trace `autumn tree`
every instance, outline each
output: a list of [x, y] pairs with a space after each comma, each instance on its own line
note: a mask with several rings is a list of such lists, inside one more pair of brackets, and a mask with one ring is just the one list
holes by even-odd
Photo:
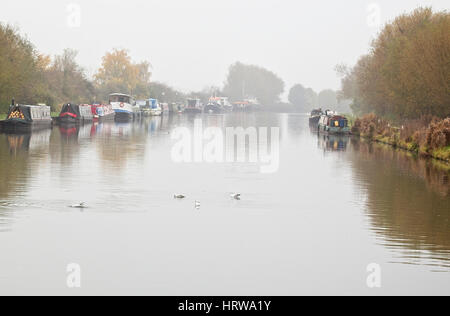
[[0, 24], [0, 110], [5, 113], [8, 109], [12, 98], [23, 104], [27, 103], [30, 104], [42, 102], [41, 97], [46, 94], [45, 87], [43, 86], [42, 69], [41, 67], [45, 67], [45, 58], [37, 52], [35, 48], [26, 38], [21, 35], [17, 29], [8, 25]]
[[50, 103], [54, 103], [60, 105], [64, 103], [76, 103], [80, 104], [87, 103], [91, 103], [95, 101], [95, 89], [93, 83], [88, 80], [82, 67], [80, 67], [76, 61], [77, 51], [70, 49], [65, 49], [61, 55], [56, 55], [50, 65], [45, 67], [45, 71], [46, 83], [49, 91]]
[[118, 92], [131, 94], [139, 98], [144, 98], [149, 96], [149, 87], [151, 75], [150, 69], [150, 65], [148, 62], [134, 63], [126, 50], [121, 50], [115, 49], [104, 56], [102, 60], [102, 65], [95, 76], [95, 82], [100, 94], [103, 99], [107, 99], [107, 96], [111, 93]]
[[409, 14], [401, 15], [385, 26], [378, 37], [372, 44], [371, 51], [360, 59], [354, 68], [345, 70], [342, 82], [342, 96], [354, 99], [353, 108], [358, 113], [374, 112], [382, 116], [396, 118], [416, 118], [422, 115], [433, 115], [443, 117], [450, 116], [450, 100], [449, 96], [450, 86], [450, 14], [446, 11], [435, 13], [429, 8], [420, 8]]

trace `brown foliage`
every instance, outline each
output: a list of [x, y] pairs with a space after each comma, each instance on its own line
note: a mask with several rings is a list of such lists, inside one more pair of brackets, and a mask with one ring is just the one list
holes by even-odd
[[342, 92], [346, 97], [354, 99], [354, 106], [357, 114], [374, 112], [382, 116], [400, 118], [415, 118], [425, 115], [434, 115], [442, 118], [450, 116], [450, 100], [448, 92], [450, 88], [450, 14], [446, 11], [435, 13], [429, 8], [420, 8], [409, 14], [399, 16], [391, 23], [387, 24], [373, 44], [370, 53], [362, 57], [352, 71], [348, 71], [342, 81]]
[[375, 114], [371, 113], [366, 115], [361, 118], [356, 119], [356, 120], [351, 131], [355, 134], [363, 135], [372, 138], [377, 135], [386, 135], [390, 134], [390, 130], [388, 129], [389, 125], [386, 121], [382, 119]]
[[450, 146], [450, 118], [446, 118], [446, 119], [436, 122], [431, 123], [426, 132], [426, 145], [431, 149], [436, 149], [448, 146]]
[[379, 117], [375, 114], [371, 113], [357, 119], [354, 124], [352, 130], [354, 134], [372, 138], [379, 136], [384, 137], [389, 137], [391, 142], [395, 142], [400, 140], [406, 143], [410, 143], [417, 148], [421, 147], [428, 150], [432, 150], [450, 146], [450, 118], [441, 119], [428, 115], [416, 120], [407, 120], [399, 127], [393, 127], [385, 120]]

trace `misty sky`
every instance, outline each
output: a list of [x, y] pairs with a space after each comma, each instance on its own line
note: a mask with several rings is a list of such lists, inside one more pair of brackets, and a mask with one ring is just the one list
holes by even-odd
[[[113, 48], [126, 48], [135, 61], [149, 60], [152, 64], [153, 80], [164, 82], [184, 91], [198, 90], [211, 85], [221, 86], [224, 81], [229, 65], [237, 61], [260, 65], [273, 71], [284, 79], [288, 88], [298, 82], [317, 91], [328, 88], [339, 89], [340, 81], [334, 71], [334, 66], [339, 63], [355, 64], [359, 56], [367, 52], [371, 39], [378, 29], [375, 25], [377, 7], [369, 5], [376, 4], [380, 9], [381, 24], [402, 13], [408, 12], [419, 6], [431, 6], [436, 10], [445, 10], [450, 6], [448, 0], [404, 0], [386, 1], [345, 0], [339, 1], [257, 0], [78, 0], [59, 1], [1, 0], [0, 21], [18, 26], [29, 38], [41, 52], [52, 55], [61, 53], [65, 47], [79, 50], [78, 61], [92, 76], [101, 63], [101, 57]], [[79, 28], [72, 9], [71, 3], [78, 4], [81, 11]]]

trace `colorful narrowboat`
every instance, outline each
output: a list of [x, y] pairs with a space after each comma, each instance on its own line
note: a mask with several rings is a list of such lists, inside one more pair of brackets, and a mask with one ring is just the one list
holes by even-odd
[[94, 121], [98, 121], [100, 122], [114, 120], [115, 116], [115, 112], [112, 107], [112, 105], [94, 104], [92, 105], [91, 106], [91, 111], [94, 117]]
[[16, 105], [13, 100], [8, 113], [6, 120], [0, 122], [0, 126], [4, 132], [18, 132], [49, 128], [50, 128], [52, 123], [51, 112], [50, 106], [40, 105]]
[[148, 99], [146, 100], [141, 100], [136, 102], [136, 103], [139, 107], [141, 112], [144, 116], [161, 116], [162, 114], [162, 109], [157, 99]]
[[116, 121], [128, 121], [132, 120], [136, 118], [140, 115], [140, 108], [136, 104], [133, 98], [129, 95], [118, 93], [114, 93], [109, 96], [109, 102], [115, 112], [115, 117]]
[[319, 120], [318, 127], [319, 132], [323, 133], [334, 134], [350, 134], [351, 130], [347, 118], [343, 116], [334, 113], [330, 111], [326, 111], [324, 115], [321, 116]]
[[59, 124], [79, 124], [85, 122], [93, 121], [94, 117], [93, 113], [90, 105], [78, 105], [70, 103], [66, 103], [62, 108], [59, 117], [56, 119]]

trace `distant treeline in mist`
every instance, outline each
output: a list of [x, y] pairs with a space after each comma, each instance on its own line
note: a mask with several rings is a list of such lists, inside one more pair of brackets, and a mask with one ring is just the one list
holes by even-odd
[[84, 103], [107, 102], [109, 93], [119, 92], [131, 94], [137, 98], [156, 98], [164, 102], [185, 102], [186, 98], [199, 98], [206, 104], [212, 95], [227, 96], [233, 101], [241, 101], [247, 99], [257, 99], [267, 110], [305, 112], [320, 106], [349, 112], [348, 103], [339, 102], [335, 91], [327, 90], [318, 93], [296, 84], [291, 90], [289, 96], [290, 103], [283, 103], [279, 100], [285, 89], [285, 82], [274, 73], [259, 66], [242, 64], [238, 62], [230, 66], [223, 88], [215, 87], [207, 87], [200, 91], [185, 94], [163, 83], [151, 81], [151, 64], [146, 61], [138, 63], [133, 62], [127, 51], [116, 49], [104, 55], [101, 65], [92, 78], [87, 77], [85, 70], [76, 62], [77, 51], [67, 48], [61, 55], [51, 56], [40, 53], [30, 41], [12, 26], [0, 24], [0, 112], [6, 112], [13, 98], [21, 104], [33, 104], [44, 103], [51, 106], [56, 112], [63, 103]]
[[394, 119], [412, 119], [424, 116], [435, 116], [443, 118], [450, 116], [450, 15], [447, 11], [435, 13], [429, 8], [420, 8], [409, 14], [401, 15], [385, 26], [377, 38], [372, 43], [370, 52], [361, 58], [353, 68], [342, 66], [337, 67], [338, 72], [343, 75], [341, 96], [346, 99], [353, 99], [352, 107], [355, 113], [359, 115], [372, 112], [382, 117]]

